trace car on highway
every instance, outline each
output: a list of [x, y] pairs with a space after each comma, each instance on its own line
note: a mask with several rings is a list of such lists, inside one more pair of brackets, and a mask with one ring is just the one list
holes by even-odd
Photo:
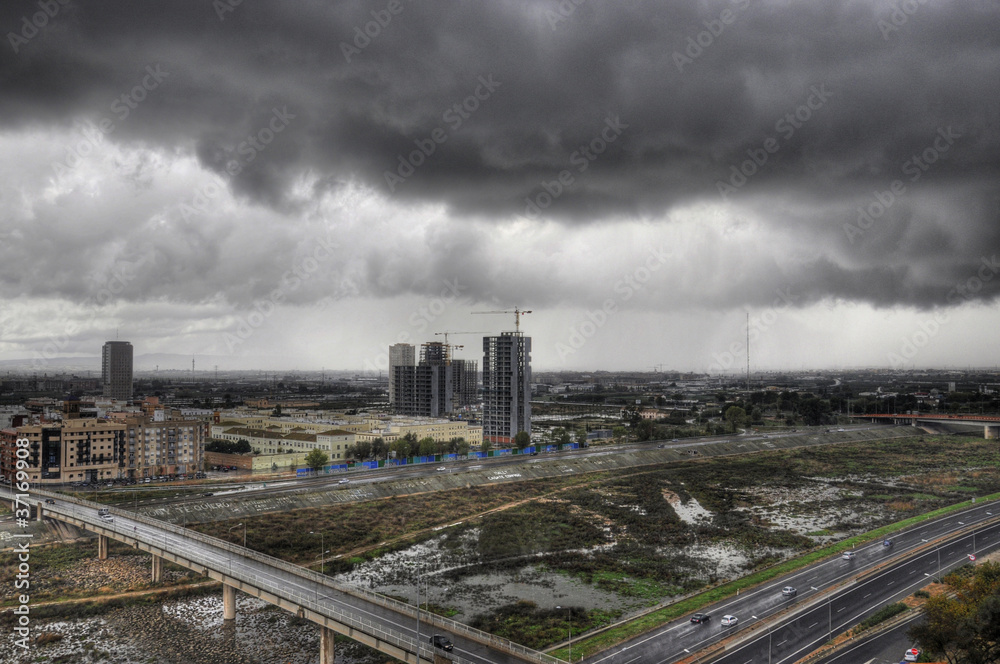
[[735, 616], [726, 614], [722, 617], [721, 622], [722, 627], [728, 627], [735, 626], [738, 622], [738, 618]]
[[55, 504], [55, 502], [53, 499], [49, 498], [48, 498], [44, 500], [45, 504]]
[[206, 492], [202, 494], [205, 497], [210, 497], [214, 495], [213, 492]]
[[691, 623], [704, 624], [709, 622], [710, 616], [708, 613], [695, 613], [690, 620]]
[[435, 470], [440, 471], [445, 471], [447, 470], [446, 467], [445, 467], [441, 466], [443, 467], [439, 467]]
[[845, 551], [842, 555], [842, 559], [847, 560], [852, 560], [854, 559], [856, 555], [854, 551]]
[[436, 648], [449, 652], [453, 652], [453, 643], [446, 635], [435, 634], [429, 638], [429, 642]]
[[888, 548], [892, 548], [894, 544], [893, 540], [891, 539], [885, 539], [883, 542], [883, 547]]
[[351, 481], [347, 478], [343, 478], [338, 481], [338, 484], [345, 484], [350, 482]]
[[113, 522], [115, 518], [111, 515], [107, 513], [99, 514], [99, 518], [103, 521], [108, 522]]
[[920, 650], [916, 648], [911, 648], [906, 650], [904, 654], [904, 661], [909, 662], [916, 662], [921, 654]]
[[786, 586], [782, 588], [781, 593], [783, 597], [793, 597], [797, 595], [797, 588], [790, 586]]

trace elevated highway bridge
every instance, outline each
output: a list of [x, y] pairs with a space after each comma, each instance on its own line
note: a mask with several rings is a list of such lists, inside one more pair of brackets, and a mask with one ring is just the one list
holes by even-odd
[[[161, 580], [163, 560], [169, 561], [223, 583], [224, 620], [231, 621], [236, 617], [236, 590], [264, 600], [320, 625], [320, 664], [334, 664], [334, 633], [340, 633], [403, 662], [418, 664], [427, 662], [465, 664], [560, 664], [561, 660], [454, 621], [424, 611], [376, 593], [338, 583], [324, 575], [232, 543], [128, 511], [41, 490], [22, 492], [6, 487], [0, 490], [0, 497], [11, 502], [18, 519], [35, 514], [35, 519], [52, 518], [97, 534], [99, 559], [107, 559], [109, 540], [116, 540], [152, 554], [152, 579]], [[453, 653], [433, 648], [428, 639], [434, 633], [446, 633], [454, 643]], [[101, 518], [98, 510], [107, 510], [112, 519]]]
[[868, 414], [851, 416], [857, 419], [865, 419], [875, 422], [899, 424], [911, 424], [915, 426], [922, 422], [938, 424], [954, 424], [970, 426], [982, 425], [984, 429], [984, 438], [989, 439], [1000, 438], [1000, 416], [981, 415], [945, 414]]

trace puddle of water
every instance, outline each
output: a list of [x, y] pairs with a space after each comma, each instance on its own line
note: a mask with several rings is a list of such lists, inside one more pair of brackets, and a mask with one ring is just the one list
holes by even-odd
[[697, 499], [693, 497], [689, 497], [687, 502], [682, 502], [679, 495], [668, 490], [664, 490], [663, 495], [680, 519], [687, 523], [695, 525], [702, 521], [711, 522], [714, 516], [713, 512], [703, 507]]

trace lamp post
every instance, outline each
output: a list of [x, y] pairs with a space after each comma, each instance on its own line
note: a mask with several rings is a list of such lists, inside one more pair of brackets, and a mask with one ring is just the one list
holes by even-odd
[[[571, 608], [567, 605], [567, 616], [568, 638], [568, 661], [572, 663], [572, 653], [571, 646], [572, 641], [571, 620]], [[557, 605], [556, 608], [557, 610], [561, 610], [561, 606]]]
[[246, 541], [247, 535], [246, 524], [244, 521], [243, 523], [237, 524], [229, 529], [230, 533], [234, 529], [242, 526], [244, 530], [243, 531], [243, 547], [246, 548]]
[[[324, 556], [329, 551], [325, 551], [324, 540], [324, 532], [320, 531], [319, 533], [321, 537], [321, 551], [325, 552], [320, 555], [321, 568], [321, 574], [324, 574], [325, 569], [324, 565], [325, 561]], [[310, 534], [318, 534], [314, 531], [310, 531]]]
[[417, 595], [416, 618], [416, 655], [417, 661], [419, 664], [421, 642], [420, 641], [420, 585], [423, 577], [423, 573], [417, 574]]

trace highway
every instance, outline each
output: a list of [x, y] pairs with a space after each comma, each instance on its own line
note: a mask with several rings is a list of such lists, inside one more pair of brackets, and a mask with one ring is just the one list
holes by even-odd
[[907, 636], [906, 632], [923, 618], [923, 614], [915, 612], [899, 624], [891, 629], [862, 637], [824, 658], [817, 660], [812, 664], [895, 664], [901, 661], [906, 650], [915, 646], [914, 642]]
[[[417, 621], [414, 608], [365, 590], [349, 588], [315, 572], [205, 535], [112, 508], [113, 522], [102, 521], [98, 515], [99, 505], [75, 500], [56, 494], [51, 494], [56, 504], [42, 504], [46, 515], [64, 520], [127, 543], [228, 583], [286, 608], [299, 607], [318, 617], [327, 619], [409, 652], [415, 651]], [[458, 664], [512, 664], [520, 662], [554, 662], [558, 660], [443, 618], [433, 617], [438, 626], [433, 629], [427, 624], [429, 617], [424, 611], [421, 617], [421, 658], [428, 661], [433, 660], [433, 652], [427, 640], [431, 633], [447, 633], [455, 644], [455, 651], [448, 655]], [[40, 503], [47, 493], [28, 497], [31, 504]], [[6, 488], [1, 493], [5, 499], [13, 499], [10, 491]]]
[[[713, 664], [778, 664], [795, 661], [878, 608], [907, 595], [929, 582], [932, 577], [968, 562], [968, 553], [987, 553], [1000, 547], [1000, 522], [984, 525], [973, 534], [925, 551], [894, 566], [889, 563], [920, 547], [932, 546], [934, 540], [1000, 516], [1000, 503], [987, 503], [924, 523], [892, 536], [894, 544], [890, 549], [878, 541], [857, 549], [853, 560], [830, 558], [704, 609], [712, 617], [707, 623], [693, 624], [685, 617], [586, 660], [593, 663], [626, 664], [633, 662], [660, 664], [681, 660], [754, 626], [763, 629], [763, 622], [788, 609], [789, 615], [767, 630], [714, 660]], [[720, 620], [724, 614], [736, 615], [740, 620], [735, 627], [721, 627]], [[780, 588], [789, 584], [798, 590], [794, 598], [783, 598]], [[880, 564], [886, 567], [855, 583], [852, 579]], [[824, 590], [846, 582], [845, 586], [823, 596]]]

